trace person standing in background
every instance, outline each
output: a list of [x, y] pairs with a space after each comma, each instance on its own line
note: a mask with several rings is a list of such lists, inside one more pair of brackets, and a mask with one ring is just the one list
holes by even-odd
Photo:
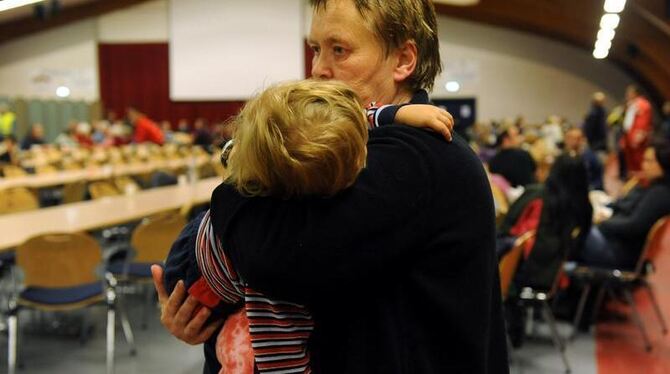
[[3, 138], [14, 134], [14, 130], [15, 126], [16, 118], [15, 114], [9, 110], [8, 106], [4, 103], [0, 103], [0, 137]]
[[583, 161], [585, 166], [590, 190], [604, 190], [603, 175], [604, 172], [603, 165], [595, 153], [584, 140], [583, 130], [578, 127], [571, 127], [566, 132], [564, 138], [564, 152], [573, 157], [580, 157]]
[[158, 125], [144, 114], [133, 107], [127, 107], [127, 113], [128, 119], [134, 129], [133, 140], [136, 143], [151, 142], [162, 146], [164, 142], [164, 135]]
[[633, 85], [629, 85], [626, 91], [626, 112], [623, 123], [623, 133], [619, 142], [623, 153], [627, 177], [633, 177], [641, 171], [641, 165], [644, 153], [649, 141], [649, 137], [652, 130], [652, 115], [651, 106], [648, 100], [641, 95], [638, 88]]
[[605, 106], [606, 96], [601, 92], [596, 92], [593, 96], [591, 108], [585, 119], [582, 129], [588, 141], [589, 148], [595, 152], [607, 152], [607, 136], [606, 113]]

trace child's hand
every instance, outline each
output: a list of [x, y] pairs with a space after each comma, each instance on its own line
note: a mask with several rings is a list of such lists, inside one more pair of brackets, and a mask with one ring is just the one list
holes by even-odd
[[454, 123], [452, 115], [445, 110], [432, 105], [420, 104], [409, 104], [401, 107], [397, 112], [395, 118], [396, 122], [406, 124], [413, 127], [430, 129], [443, 135], [448, 141], [452, 141], [452, 134]]

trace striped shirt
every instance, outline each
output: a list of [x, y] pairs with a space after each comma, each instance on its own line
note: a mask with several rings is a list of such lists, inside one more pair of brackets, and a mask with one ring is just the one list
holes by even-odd
[[208, 211], [204, 216], [199, 227], [195, 249], [198, 265], [203, 277], [213, 292], [225, 303], [235, 304], [243, 299], [245, 312], [249, 323], [250, 335], [256, 367], [260, 373], [274, 374], [311, 373], [307, 343], [314, 326], [312, 317], [308, 310], [302, 305], [270, 298], [249, 288], [234, 270], [230, 261], [225, 254], [214, 232]]

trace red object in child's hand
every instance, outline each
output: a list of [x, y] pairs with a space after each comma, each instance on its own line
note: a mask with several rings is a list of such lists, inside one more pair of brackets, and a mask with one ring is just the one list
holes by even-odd
[[246, 316], [246, 312], [242, 309], [227, 318], [217, 338], [216, 347], [216, 355], [222, 367], [219, 374], [254, 374], [254, 356], [251, 341], [249, 327], [249, 322]]

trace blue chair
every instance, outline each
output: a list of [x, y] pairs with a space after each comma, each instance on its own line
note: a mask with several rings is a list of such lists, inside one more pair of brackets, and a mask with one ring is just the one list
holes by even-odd
[[[10, 303], [8, 322], [9, 328], [8, 359], [8, 373], [15, 374], [18, 346], [19, 314], [22, 309], [33, 309], [54, 312], [66, 312], [104, 304], [107, 308], [107, 342], [106, 361], [107, 373], [114, 373], [115, 316], [117, 305], [115, 288], [117, 280], [108, 272], [103, 280], [95, 274], [102, 261], [101, 248], [93, 238], [83, 233], [58, 233], [37, 236], [28, 240], [16, 249], [16, 265], [22, 269], [24, 275], [23, 290], [17, 293]], [[134, 342], [131, 329], [125, 311], [120, 309], [124, 334], [131, 347], [131, 354], [134, 354]]]

